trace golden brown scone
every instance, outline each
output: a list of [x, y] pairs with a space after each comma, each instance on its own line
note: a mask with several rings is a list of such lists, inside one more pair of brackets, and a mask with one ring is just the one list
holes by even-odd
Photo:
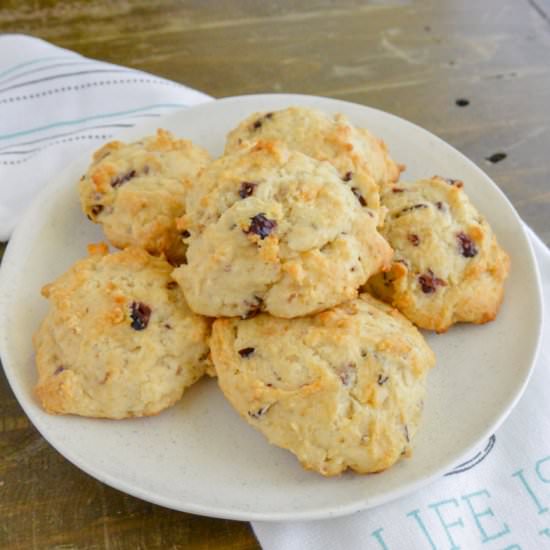
[[494, 319], [503, 298], [505, 280], [509, 271], [510, 258], [499, 245], [489, 225], [469, 200], [460, 181], [436, 177], [411, 183], [400, 182], [392, 188], [387, 188], [382, 195], [382, 202], [389, 210], [382, 233], [396, 252], [392, 267], [388, 273], [374, 275], [366, 286], [370, 292], [398, 308], [408, 319], [421, 328], [444, 332], [453, 324], [459, 322], [484, 323]]
[[198, 172], [211, 160], [207, 151], [187, 140], [175, 139], [168, 131], [158, 130], [156, 135], [128, 144], [117, 141], [106, 144], [94, 154], [92, 164], [79, 183], [82, 210], [93, 222], [101, 224], [107, 238], [116, 247], [138, 246], [156, 255], [164, 253], [173, 263], [181, 263], [184, 257], [185, 248], [175, 224], [175, 219], [184, 214], [186, 193], [195, 180]]
[[[331, 115], [314, 109], [299, 107], [292, 107], [279, 111], [252, 114], [228, 135], [226, 143], [226, 154], [235, 151], [245, 144], [262, 140], [277, 140], [285, 142], [290, 149], [298, 151], [319, 160], [326, 160], [333, 164], [350, 187], [356, 187], [362, 194], [370, 207], [377, 209], [379, 202], [378, 188], [388, 183], [395, 182], [399, 177], [400, 169], [389, 155], [385, 143], [367, 130], [354, 127], [343, 114]], [[353, 181], [356, 171], [365, 171], [371, 176], [360, 184]]]
[[151, 256], [141, 249], [130, 247], [121, 252], [109, 255], [106, 245], [91, 245], [89, 257], [77, 262], [54, 282], [45, 286], [42, 293], [50, 302], [50, 310], [34, 337], [38, 375], [36, 394], [46, 412], [112, 418], [122, 418], [156, 414], [178, 401], [184, 390], [204, 374], [208, 352], [209, 321], [190, 312], [179, 286], [169, 277], [173, 267], [163, 259]]
[[339, 474], [349, 468], [360, 473], [378, 472], [391, 466], [404, 454], [408, 454], [410, 443], [417, 430], [423, 407], [426, 373], [435, 365], [435, 356], [418, 330], [397, 311], [365, 293], [359, 298], [313, 316], [287, 320], [273, 317], [264, 314], [248, 320], [220, 319], [214, 322], [211, 349], [219, 385], [227, 399], [246, 421], [266, 436], [271, 443], [289, 450], [296, 455], [304, 467], [328, 476]]
[[187, 263], [175, 270], [173, 276], [181, 286], [192, 311], [210, 316], [248, 316], [264, 311], [283, 317], [293, 317], [319, 311], [355, 297], [358, 289], [372, 274], [389, 266], [392, 250], [376, 229], [376, 216], [341, 179], [333, 165], [289, 150], [279, 142], [260, 142], [255, 145], [214, 161], [202, 173], [187, 202], [187, 215], [180, 220], [180, 229], [188, 234]]

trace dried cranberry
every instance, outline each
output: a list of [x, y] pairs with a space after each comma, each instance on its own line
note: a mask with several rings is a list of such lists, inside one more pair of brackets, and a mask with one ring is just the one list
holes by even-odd
[[341, 381], [344, 386], [349, 386], [353, 384], [356, 378], [356, 364], [354, 363], [347, 364], [341, 369], [337, 373]]
[[254, 191], [258, 184], [253, 182], [243, 181], [241, 184], [239, 191], [239, 196], [243, 199], [248, 197], [252, 195]]
[[416, 247], [417, 246], [420, 244], [420, 239], [418, 235], [414, 234], [408, 234], [407, 238], [412, 245]]
[[367, 202], [363, 196], [358, 188], [354, 187], [353, 186], [351, 190], [358, 200], [361, 206], [365, 207], [367, 206]]
[[239, 355], [243, 358], [247, 358], [254, 353], [255, 349], [256, 348], [251, 347], [247, 347], [239, 350], [238, 351]]
[[434, 293], [437, 289], [438, 286], [446, 286], [446, 282], [436, 277], [431, 269], [428, 269], [427, 273], [423, 274], [418, 277], [418, 281], [421, 286], [423, 292], [427, 294]]
[[91, 212], [93, 216], [98, 216], [103, 210], [104, 206], [100, 204], [98, 204], [93, 206], [92, 205]]
[[455, 187], [462, 188], [463, 187], [463, 183], [461, 180], [439, 176], [434, 176], [443, 180], [448, 184]]
[[141, 302], [132, 302], [131, 307], [131, 318], [132, 320], [131, 327], [136, 330], [142, 330], [146, 328], [150, 319], [151, 313], [151, 308], [145, 304]]
[[457, 233], [457, 238], [459, 242], [459, 245], [461, 249], [461, 253], [464, 257], [469, 258], [473, 257], [477, 255], [478, 251], [473, 241], [463, 232]]
[[349, 182], [352, 178], [353, 175], [351, 171], [348, 171], [342, 178], [343, 181], [345, 182]]
[[249, 319], [254, 317], [261, 313], [262, 307], [264, 302], [263, 299], [257, 296], [254, 296], [254, 302], [245, 301], [245, 304], [249, 306], [249, 308], [245, 315], [242, 316], [243, 319]]
[[264, 121], [272, 118], [274, 113], [270, 112], [268, 112], [262, 117], [254, 122], [253, 127], [253, 129], [258, 129], [262, 127], [263, 120]]
[[125, 174], [119, 175], [113, 179], [111, 181], [111, 185], [114, 189], [120, 186], [130, 180], [136, 176], [136, 170], [131, 170]]
[[429, 206], [427, 204], [421, 203], [422, 204], [417, 204], [403, 208], [399, 213], [397, 213], [395, 217], [397, 218], [406, 213], [414, 210], [426, 208]]
[[262, 240], [269, 236], [273, 230], [277, 227], [277, 223], [275, 220], [271, 220], [266, 217], [264, 213], [260, 213], [249, 219], [251, 220], [249, 228], [244, 233], [258, 235]]

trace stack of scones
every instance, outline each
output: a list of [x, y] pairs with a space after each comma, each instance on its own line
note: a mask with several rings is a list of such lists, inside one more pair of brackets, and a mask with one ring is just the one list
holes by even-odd
[[349, 469], [359, 473], [380, 472], [408, 454], [422, 416], [427, 376], [436, 359], [418, 328], [443, 332], [457, 322], [484, 323], [496, 318], [510, 264], [487, 222], [469, 200], [460, 181], [437, 176], [414, 182], [399, 181], [402, 168], [391, 159], [384, 143], [367, 130], [353, 126], [344, 116], [293, 107], [278, 111], [253, 114], [228, 134], [223, 156], [213, 160], [205, 149], [162, 130], [133, 143], [110, 142], [97, 151], [79, 186], [82, 209], [90, 220], [101, 225], [110, 244], [122, 250], [111, 253], [105, 243], [89, 245], [89, 255], [41, 290], [51, 307], [34, 338], [38, 376], [36, 395], [46, 412], [118, 419], [156, 414], [177, 402], [187, 388], [205, 374], [213, 375], [225, 397], [244, 419], [276, 445], [293, 452], [304, 467], [330, 477]]

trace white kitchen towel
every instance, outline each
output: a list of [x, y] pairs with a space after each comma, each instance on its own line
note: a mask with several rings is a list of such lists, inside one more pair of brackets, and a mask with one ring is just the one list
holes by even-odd
[[[254, 523], [253, 528], [264, 550], [541, 550], [550, 547], [550, 332], [547, 324], [542, 352], [526, 393], [508, 420], [478, 453], [448, 475], [410, 496], [377, 508], [339, 519], [294, 523]], [[89, 59], [34, 38], [17, 35], [0, 35], [0, 239], [8, 238], [15, 224], [35, 193], [81, 151], [116, 136], [117, 131], [137, 124], [145, 117], [157, 117], [177, 109], [207, 101], [212, 98], [186, 87], [139, 71]], [[545, 288], [545, 310], [550, 313], [550, 254], [544, 244], [530, 231]]]
[[539, 550], [550, 549], [550, 253], [542, 241], [528, 229], [537, 258], [544, 290], [545, 323], [542, 348], [531, 380], [519, 403], [502, 426], [479, 451], [447, 475], [409, 496], [382, 506], [342, 518], [307, 522], [285, 523], [253, 522], [253, 528], [264, 550]]
[[0, 242], [8, 239], [17, 221], [37, 191], [84, 150], [96, 146], [116, 136], [118, 131], [135, 125], [148, 118], [161, 116], [182, 108], [211, 100], [207, 95], [171, 81], [136, 70], [86, 58], [74, 52], [59, 48], [39, 39], [21, 35], [0, 35]]

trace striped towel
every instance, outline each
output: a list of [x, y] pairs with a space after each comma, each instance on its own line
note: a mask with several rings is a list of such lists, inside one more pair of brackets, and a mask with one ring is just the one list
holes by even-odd
[[174, 82], [136, 70], [86, 58], [74, 52], [54, 46], [37, 38], [20, 35], [1, 35], [0, 40], [0, 240], [7, 240], [24, 210], [38, 190], [82, 152], [91, 149], [112, 138], [122, 129], [131, 127], [150, 117], [159, 117], [176, 110], [210, 100], [209, 96]]

